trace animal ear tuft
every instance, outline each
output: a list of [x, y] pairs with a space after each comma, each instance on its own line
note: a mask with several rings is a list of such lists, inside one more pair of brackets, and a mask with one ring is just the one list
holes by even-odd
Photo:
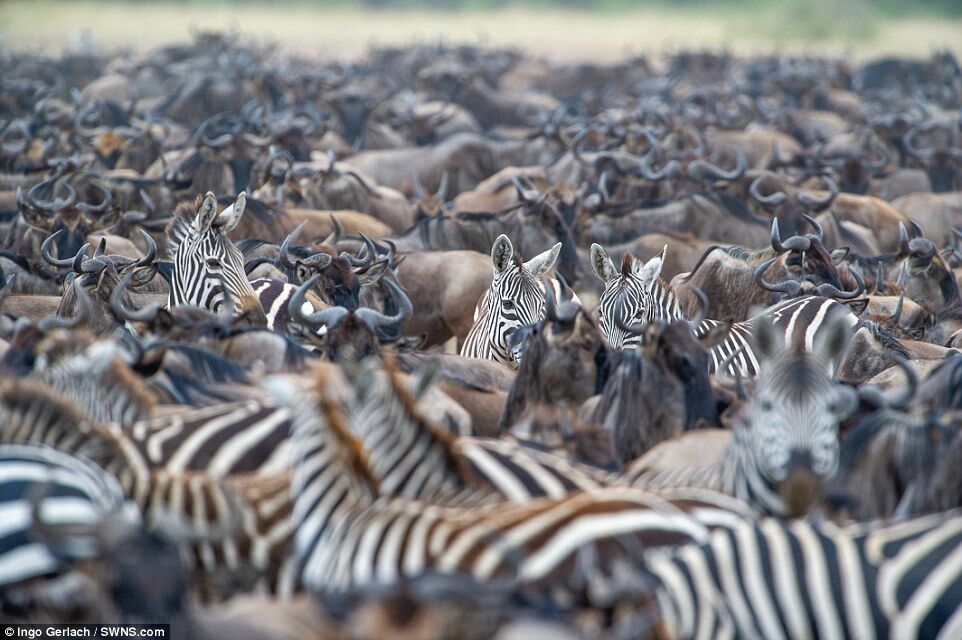
[[496, 273], [502, 273], [509, 268], [514, 252], [512, 244], [510, 240], [505, 234], [500, 234], [493, 244], [491, 255]]
[[524, 264], [525, 270], [535, 278], [539, 278], [547, 273], [554, 265], [560, 252], [562, 244], [558, 242], [550, 249], [536, 256]]
[[615, 276], [617, 272], [616, 268], [607, 251], [599, 243], [593, 243], [590, 248], [590, 260], [593, 271], [598, 278], [607, 283]]
[[667, 243], [661, 252], [639, 268], [637, 268], [636, 275], [642, 281], [644, 288], [649, 288], [654, 285], [661, 273], [663, 268], [667, 249]]
[[246, 206], [246, 192], [242, 191], [237, 197], [234, 203], [221, 212], [217, 218], [217, 226], [222, 227], [225, 232], [230, 232], [236, 227], [244, 213]]
[[200, 231], [206, 231], [211, 225], [216, 217], [217, 204], [216, 197], [212, 192], [208, 191], [205, 196], [196, 216], [197, 226]]

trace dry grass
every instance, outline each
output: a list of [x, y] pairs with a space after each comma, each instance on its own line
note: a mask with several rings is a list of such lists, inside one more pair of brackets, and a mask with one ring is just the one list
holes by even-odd
[[[656, 53], [684, 48], [728, 48], [739, 53], [768, 53], [781, 47], [772, 37], [771, 17], [753, 17], [746, 10], [728, 9], [677, 10], [663, 7], [633, 10], [626, 13], [589, 13], [513, 8], [481, 12], [448, 13], [439, 11], [378, 11], [298, 5], [268, 8], [249, 5], [232, 8], [216, 4], [167, 5], [162, 2], [127, 4], [81, 0], [3, 0], [0, 4], [0, 30], [7, 45], [19, 49], [61, 49], [83, 32], [88, 30], [99, 44], [143, 50], [160, 44], [185, 39], [192, 28], [238, 29], [261, 39], [283, 42], [287, 47], [328, 57], [351, 58], [361, 55], [369, 45], [443, 41], [522, 46], [532, 53], [569, 59], [610, 60], [632, 53]], [[928, 18], [898, 19], [875, 18], [871, 29], [853, 39], [835, 36], [829, 42], [794, 42], [790, 48], [822, 54], [854, 53], [860, 57], [888, 53], [926, 55], [936, 48], [950, 48], [962, 54], [962, 20]], [[840, 14], [845, 12], [845, 3], [837, 3]]]

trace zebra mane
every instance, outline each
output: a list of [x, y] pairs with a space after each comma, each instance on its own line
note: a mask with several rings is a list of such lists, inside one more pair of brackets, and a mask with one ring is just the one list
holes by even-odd
[[7, 380], [0, 384], [0, 424], [4, 425], [0, 433], [0, 442], [7, 444], [44, 444], [61, 451], [89, 459], [100, 467], [107, 467], [109, 463], [123, 457], [122, 447], [118, 439], [105, 427], [93, 421], [78, 405], [50, 386], [38, 380], [27, 378]]
[[193, 201], [182, 201], [175, 208], [172, 214], [166, 230], [168, 242], [168, 255], [172, 256], [175, 255], [180, 245], [190, 232], [203, 201], [203, 196], [198, 195]]
[[175, 353], [183, 355], [188, 361], [191, 371], [196, 373], [196, 378], [205, 383], [244, 383], [249, 381], [246, 371], [243, 366], [235, 361], [203, 348], [192, 344], [180, 342], [164, 343], [160, 345]]
[[455, 444], [456, 436], [449, 430], [429, 419], [418, 407], [415, 399], [409, 390], [392, 356], [384, 355], [382, 360], [387, 377], [394, 395], [400, 403], [411, 422], [416, 424], [418, 430], [426, 433], [430, 439], [436, 443], [441, 450], [447, 467], [456, 472], [460, 478], [465, 479], [467, 475], [462, 459], [455, 452]]
[[362, 485], [373, 499], [380, 495], [380, 488], [368, 451], [361, 441], [352, 431], [347, 417], [341, 405], [329, 396], [328, 387], [328, 374], [324, 367], [317, 367], [314, 389], [318, 412], [323, 416], [324, 425], [319, 428], [328, 430], [329, 438], [335, 441], [333, 455], [340, 458], [346, 470], [353, 476], [353, 480]]

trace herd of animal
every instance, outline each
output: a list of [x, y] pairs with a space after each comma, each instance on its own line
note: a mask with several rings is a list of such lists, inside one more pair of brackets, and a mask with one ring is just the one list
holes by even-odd
[[142, 53], [75, 50], [56, 56], [0, 49], [0, 620], [24, 622], [164, 622], [175, 637], [255, 640], [326, 638], [962, 638], [962, 381], [962, 70], [952, 54], [871, 60], [688, 52], [603, 65], [551, 62], [515, 52], [467, 45], [375, 49], [354, 64], [314, 60], [234, 34], [198, 33], [191, 42]]

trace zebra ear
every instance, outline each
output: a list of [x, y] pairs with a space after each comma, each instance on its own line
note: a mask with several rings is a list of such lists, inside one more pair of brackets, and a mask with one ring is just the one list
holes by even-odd
[[842, 357], [847, 349], [852, 333], [849, 314], [838, 314], [830, 319], [817, 336], [813, 347], [813, 351], [829, 363], [835, 362]]
[[775, 357], [781, 349], [782, 345], [782, 339], [779, 335], [770, 317], [763, 314], [755, 318], [753, 324], [753, 340], [757, 355], [763, 360], [769, 360]]
[[514, 253], [512, 244], [510, 240], [505, 234], [500, 234], [493, 244], [491, 256], [496, 273], [502, 273], [509, 268]]
[[663, 268], [667, 249], [667, 243], [659, 254], [652, 258], [640, 268], [636, 269], [636, 275], [646, 289], [651, 287], [656, 281], [660, 275]]
[[608, 253], [599, 243], [593, 243], [590, 248], [590, 260], [593, 271], [597, 277], [606, 283], [616, 276], [617, 270]]
[[212, 192], [208, 191], [205, 196], [201, 206], [197, 213], [196, 222], [198, 229], [202, 232], [207, 230], [211, 225], [216, 217], [216, 210], [217, 206], [216, 197]]
[[246, 208], [246, 192], [242, 191], [237, 197], [234, 203], [233, 203], [222, 211], [217, 218], [216, 224], [226, 232], [230, 232], [237, 226]]
[[562, 244], [558, 242], [550, 249], [536, 256], [524, 264], [525, 270], [535, 278], [539, 278], [547, 273], [554, 265], [560, 252]]

